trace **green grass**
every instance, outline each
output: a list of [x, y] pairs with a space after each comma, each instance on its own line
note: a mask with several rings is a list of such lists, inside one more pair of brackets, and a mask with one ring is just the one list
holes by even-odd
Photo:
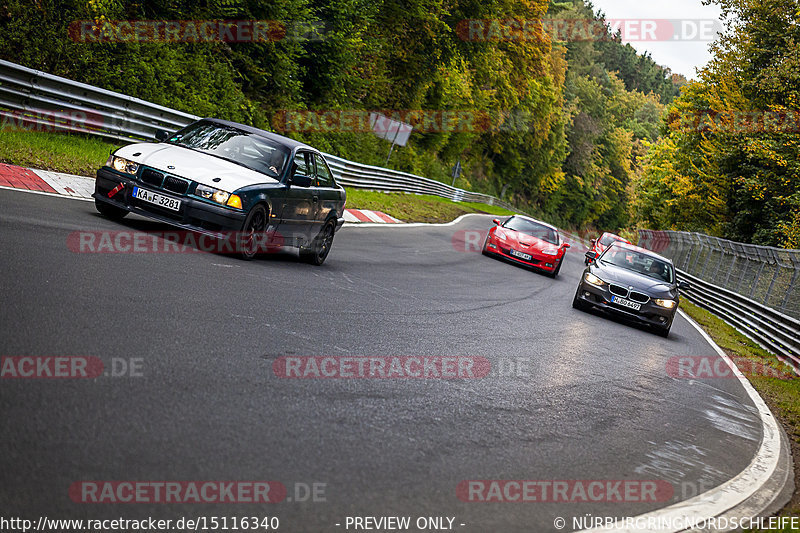
[[107, 159], [110, 151], [121, 145], [112, 144], [94, 137], [48, 132], [34, 132], [5, 129], [0, 129], [0, 162], [39, 169], [48, 170], [93, 177], [96, 171]]
[[431, 223], [448, 222], [463, 214], [472, 213], [481, 213], [501, 215], [508, 215], [513, 213], [503, 208], [485, 204], [462, 202], [454, 202], [434, 195], [421, 195], [402, 193], [387, 193], [360, 189], [348, 188], [346, 208], [365, 209], [381, 211], [406, 222], [426, 222]]
[[[800, 380], [790, 367], [778, 361], [776, 357], [769, 353], [719, 318], [707, 311], [683, 300], [680, 307], [699, 324], [729, 356], [734, 357], [740, 369], [783, 425], [789, 438], [793, 456], [797, 457], [800, 450]], [[788, 505], [780, 512], [778, 516], [800, 516], [800, 495], [796, 491]], [[784, 374], [789, 378], [785, 379], [771, 376]], [[795, 483], [798, 487], [798, 480], [796, 475]], [[771, 531], [790, 531], [786, 530], [769, 530]]]

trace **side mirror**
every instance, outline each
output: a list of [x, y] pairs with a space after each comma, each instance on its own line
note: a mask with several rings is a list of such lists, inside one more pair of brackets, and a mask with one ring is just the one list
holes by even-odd
[[592, 262], [596, 260], [598, 255], [596, 252], [592, 251], [587, 251], [589, 252], [586, 252], [585, 256], [588, 261]]
[[565, 243], [562, 244], [562, 247], [566, 249], [571, 247], [570, 243], [565, 242]]
[[155, 133], [155, 139], [160, 142], [162, 142], [168, 139], [171, 133], [167, 131], [162, 129], [157, 129]]
[[300, 187], [307, 188], [311, 186], [312, 181], [311, 177], [303, 175], [296, 174], [290, 178], [288, 183]]
[[594, 247], [595, 243], [596, 243], [596, 239], [591, 239], [590, 242], [590, 246], [593, 247]]
[[499, 219], [495, 218], [494, 220], [493, 218], [493, 223], [498, 226], [501, 225], [501, 221]]
[[677, 284], [678, 289], [681, 290], [689, 290], [691, 289], [691, 285], [689, 282], [685, 281], [679, 281]]

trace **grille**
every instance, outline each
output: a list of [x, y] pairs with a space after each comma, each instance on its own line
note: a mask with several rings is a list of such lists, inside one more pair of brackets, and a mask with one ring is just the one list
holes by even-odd
[[188, 188], [189, 184], [187, 181], [177, 178], [173, 176], [167, 176], [162, 187], [166, 190], [174, 192], [180, 194], [185, 194]]
[[152, 185], [157, 187], [161, 187], [164, 176], [159, 172], [155, 171], [151, 169], [144, 169], [141, 176], [141, 182]]
[[640, 292], [632, 291], [629, 296], [630, 300], [640, 303], [645, 303], [649, 300], [649, 296]]
[[612, 283], [609, 287], [609, 291], [614, 295], [626, 298], [628, 297], [628, 289], [624, 287]]

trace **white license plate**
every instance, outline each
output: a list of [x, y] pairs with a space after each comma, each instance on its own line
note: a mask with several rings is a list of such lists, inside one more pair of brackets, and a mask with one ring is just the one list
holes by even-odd
[[512, 249], [510, 251], [510, 255], [511, 255], [524, 260], [529, 261], [531, 260], [532, 256], [528, 254]]
[[133, 192], [134, 197], [152, 204], [172, 210], [179, 211], [181, 203], [181, 200], [176, 199], [151, 191], [137, 187], [134, 187]]
[[616, 296], [612, 296], [612, 302], [627, 308], [638, 311], [641, 309], [641, 304], [625, 299]]

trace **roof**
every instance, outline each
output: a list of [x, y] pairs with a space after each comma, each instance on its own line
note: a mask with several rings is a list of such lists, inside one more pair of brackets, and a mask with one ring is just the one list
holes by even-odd
[[257, 135], [281, 144], [292, 150], [298, 148], [302, 148], [314, 151], [319, 151], [306, 144], [278, 134], [250, 126], [234, 122], [209, 117], [200, 120], [211, 122], [222, 125], [236, 128], [251, 134]]

